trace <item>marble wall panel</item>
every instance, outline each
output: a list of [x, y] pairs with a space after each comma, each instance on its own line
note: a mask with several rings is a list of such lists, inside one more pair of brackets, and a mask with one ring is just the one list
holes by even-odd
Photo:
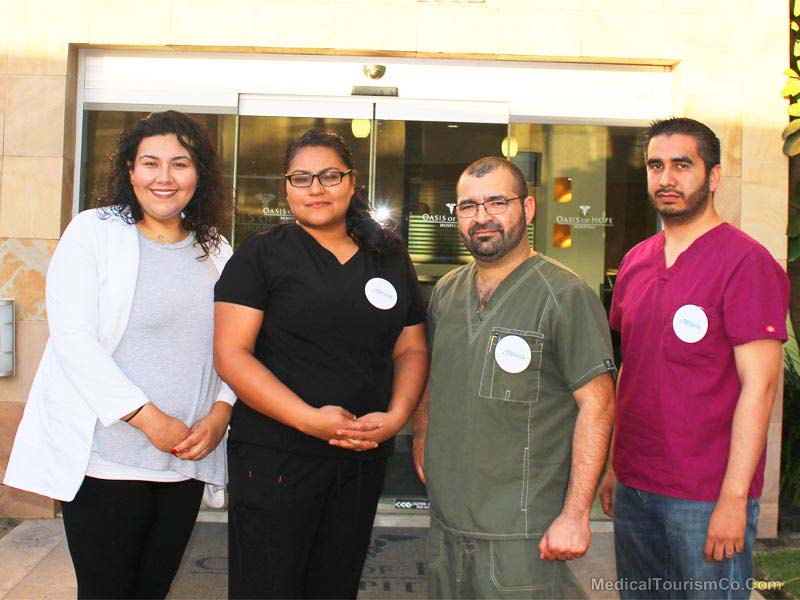
[[499, 54], [546, 56], [578, 56], [580, 52], [580, 38], [581, 14], [578, 10], [571, 11], [562, 9], [556, 10], [548, 10], [540, 8], [513, 7], [500, 9], [499, 22], [503, 25], [498, 45]]
[[581, 14], [580, 45], [580, 55], [587, 58], [599, 58], [603, 59], [614, 58], [627, 59], [672, 58], [681, 57], [678, 44], [679, 38], [674, 35], [654, 35], [653, 27], [656, 23], [663, 24], [666, 19], [661, 12], [642, 13], [583, 10]]
[[254, 5], [253, 20], [255, 29], [253, 35], [253, 45], [265, 48], [271, 47], [304, 48], [335, 48], [335, 4], [330, 2], [297, 2], [293, 0], [275, 0], [268, 3], [258, 2]]
[[501, 39], [504, 35], [504, 24], [500, 22], [500, 8], [466, 4], [430, 4], [420, 4], [417, 14], [417, 48], [419, 52], [441, 53], [498, 54]]
[[666, 0], [582, 0], [581, 6], [584, 11], [619, 11], [634, 14], [661, 12], [665, 7]]
[[509, 8], [517, 8], [540, 9], [548, 10], [561, 9], [567, 11], [580, 10], [582, 5], [582, 0], [485, 0], [485, 4], [490, 7]]
[[783, 406], [784, 398], [783, 400], [784, 386], [784, 371], [782, 369], [779, 377], [778, 387], [772, 409], [770, 415], [770, 423], [781, 423], [783, 419]]
[[789, 31], [787, 10], [784, 16], [773, 16], [763, 17], [749, 16], [743, 28], [743, 38], [747, 39], [746, 50], [758, 49], [754, 53], [746, 52], [743, 56], [741, 68], [743, 80], [742, 93], [744, 97], [757, 98], [780, 98], [780, 92], [785, 83], [784, 70], [788, 65]]
[[[337, 48], [392, 51], [401, 51], [416, 47], [417, 39], [417, 5], [409, 3], [386, 3], [378, 4], [365, 0], [335, 2], [335, 34], [334, 43]], [[393, 26], [388, 28], [374, 26], [378, 23], [391, 22]]]
[[787, 6], [785, 0], [748, 0], [749, 8], [749, 13], [755, 16], [786, 18], [787, 16]]
[[777, 515], [779, 498], [781, 435], [781, 423], [770, 423], [768, 432], [766, 465], [764, 485], [761, 500], [761, 512], [759, 520], [758, 537], [777, 537]]
[[727, 177], [723, 175], [718, 189], [714, 196], [714, 205], [717, 212], [724, 220], [737, 227], [741, 226], [741, 179], [738, 177]]
[[[227, 0], [223, 3], [216, 0], [173, 0], [171, 4], [171, 26], [169, 36], [169, 43], [179, 45], [198, 45], [198, 32], [203, 32], [202, 44], [212, 46], [226, 45], [235, 47], [254, 46], [260, 23], [256, 21], [256, 5], [260, 4], [264, 10], [262, 18], [270, 18], [269, 14], [272, 2], [263, 2], [257, 3], [252, 0]], [[276, 25], [283, 29], [292, 30], [318, 26], [316, 14], [308, 11], [302, 21], [276, 21]], [[169, 7], [164, 7], [161, 11], [168, 11]], [[213, 27], [208, 26], [213, 22]]]
[[61, 156], [63, 156], [74, 160], [76, 149], [77, 108], [78, 86], [77, 76], [68, 75], [65, 79], [65, 101], [63, 109], [64, 118], [63, 121], [63, 144]]
[[[62, 156], [64, 147], [64, 131], [66, 96], [66, 76], [49, 76], [11, 75], [7, 81], [4, 146], [4, 154], [14, 156], [44, 156], [49, 157]], [[69, 118], [74, 121], [74, 114]]]
[[63, 179], [63, 159], [56, 157], [18, 157], [6, 155], [3, 159], [2, 170], [2, 187], [0, 187], [0, 237], [37, 238], [58, 239], [61, 233], [61, 214]]
[[4, 151], [4, 140], [5, 118], [5, 104], [7, 84], [7, 76], [1, 73], [0, 78], [0, 156], [2, 156]]
[[721, 146], [721, 159], [722, 175], [737, 177], [742, 175], [742, 105], [739, 97], [722, 95], [699, 95], [689, 94], [685, 100], [684, 116], [696, 119], [706, 124], [713, 130], [720, 140]]
[[741, 229], [764, 245], [776, 259], [786, 258], [787, 252], [786, 230], [788, 218], [787, 211], [787, 186], [784, 178], [779, 178], [775, 182], [752, 183], [742, 180], [742, 196]]
[[745, 98], [742, 125], [742, 153], [749, 158], [742, 171], [743, 181], [752, 184], [767, 182], [773, 185], [780, 183], [788, 186], [788, 161], [782, 150], [781, 132], [788, 121], [786, 109], [788, 104], [776, 94], [774, 98]]
[[[740, 101], [741, 97], [740, 91], [743, 84], [740, 66], [741, 59], [736, 56], [732, 56], [723, 51], [711, 51], [703, 55], [690, 49], [688, 55], [681, 59], [681, 69], [680, 73], [682, 80], [681, 84], [687, 96], [693, 95], [697, 96], [704, 95], [718, 97], [726, 97]], [[711, 72], [715, 73], [714, 77], [708, 76]]]
[[[69, 43], [86, 43], [88, 39], [88, 22], [89, 0], [71, 0], [67, 2], [48, 0], [10, 0], [9, 19], [9, 44], [7, 68], [9, 74], [32, 74], [63, 75], [68, 72]], [[118, 22], [117, 28], [123, 28]]]
[[5, 74], [7, 71], [8, 48], [9, 34], [10, 12], [10, 0], [0, 0], [0, 74]]
[[0, 297], [14, 298], [16, 302], [17, 320], [46, 320], [44, 296], [46, 271], [57, 241], [48, 239], [34, 239], [0, 238]]
[[75, 161], [71, 158], [63, 158], [62, 180], [61, 201], [60, 230], [62, 233], [73, 217], [73, 213], [74, 199], [73, 195], [75, 179]]
[[[169, 36], [171, 19], [169, 13], [169, 4], [159, 0], [137, 0], [137, 2], [109, 2], [105, 0], [89, 0], [88, 35], [90, 44], [153, 45], [165, 45]], [[162, 18], [153, 18], [158, 14]], [[120, 23], [124, 23], [125, 27], [120, 27]]]

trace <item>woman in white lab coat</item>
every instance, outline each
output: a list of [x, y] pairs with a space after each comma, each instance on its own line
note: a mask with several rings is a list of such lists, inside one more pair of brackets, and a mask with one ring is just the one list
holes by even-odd
[[214, 144], [206, 129], [197, 120], [175, 111], [150, 114], [120, 136], [97, 208], [78, 214], [63, 233], [47, 273], [46, 300], [50, 336], [34, 380], [3, 483], [61, 500], [66, 533], [77, 577], [79, 598], [165, 598], [190, 536], [206, 483], [221, 486], [226, 482], [224, 438], [235, 397], [213, 368], [213, 287], [232, 249], [218, 232], [230, 214], [230, 199]]

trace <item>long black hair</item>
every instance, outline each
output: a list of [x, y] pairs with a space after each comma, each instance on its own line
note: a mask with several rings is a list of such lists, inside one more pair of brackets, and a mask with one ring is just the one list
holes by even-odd
[[[383, 226], [372, 217], [369, 207], [360, 190], [356, 188], [349, 205], [346, 215], [346, 230], [348, 235], [363, 249], [381, 256], [398, 253], [404, 249], [403, 241], [393, 229]], [[293, 140], [286, 146], [283, 165], [284, 173], [287, 173], [291, 162], [300, 150], [307, 147], [324, 147], [333, 150], [348, 169], [355, 169], [351, 150], [340, 135], [330, 130], [319, 128], [312, 128]]]
[[174, 134], [181, 145], [189, 152], [197, 170], [198, 178], [195, 193], [183, 211], [182, 225], [185, 230], [193, 231], [197, 241], [206, 256], [212, 247], [216, 248], [221, 240], [220, 230], [227, 227], [231, 214], [231, 195], [226, 186], [220, 160], [214, 143], [206, 127], [191, 116], [172, 110], [154, 112], [124, 131], [119, 137], [114, 151], [108, 160], [109, 173], [94, 204], [118, 216], [128, 223], [133, 224], [143, 219], [143, 212], [136, 198], [130, 178], [130, 172], [134, 167], [137, 151], [142, 140], [147, 137]]

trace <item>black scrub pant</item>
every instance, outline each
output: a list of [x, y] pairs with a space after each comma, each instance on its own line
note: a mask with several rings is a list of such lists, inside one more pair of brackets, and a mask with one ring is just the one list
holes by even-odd
[[194, 479], [178, 482], [154, 482], [130, 480], [106, 480], [86, 477], [74, 500], [61, 504], [66, 535], [78, 583], [78, 598], [165, 598], [177, 571], [195, 522], [202, 497], [204, 484]]
[[265, 447], [237, 442], [228, 442], [229, 468], [229, 598], [356, 598], [386, 467], [386, 459], [363, 460], [301, 456]]

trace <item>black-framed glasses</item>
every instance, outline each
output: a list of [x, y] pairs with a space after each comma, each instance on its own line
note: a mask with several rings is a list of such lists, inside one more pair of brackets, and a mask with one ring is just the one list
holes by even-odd
[[314, 174], [310, 173], [297, 173], [289, 174], [284, 176], [289, 182], [292, 187], [301, 188], [307, 188], [312, 186], [314, 178], [318, 179], [320, 184], [325, 187], [330, 187], [335, 186], [341, 183], [344, 176], [351, 173], [353, 169], [348, 169], [347, 171], [329, 170]]
[[475, 216], [478, 212], [478, 207], [483, 206], [487, 214], [494, 215], [505, 213], [508, 207], [509, 202], [516, 200], [521, 200], [521, 197], [515, 197], [507, 198], [499, 196], [497, 197], [491, 197], [483, 202], [476, 202], [472, 200], [466, 200], [456, 205], [455, 209], [456, 213], [459, 218], [470, 218]]

